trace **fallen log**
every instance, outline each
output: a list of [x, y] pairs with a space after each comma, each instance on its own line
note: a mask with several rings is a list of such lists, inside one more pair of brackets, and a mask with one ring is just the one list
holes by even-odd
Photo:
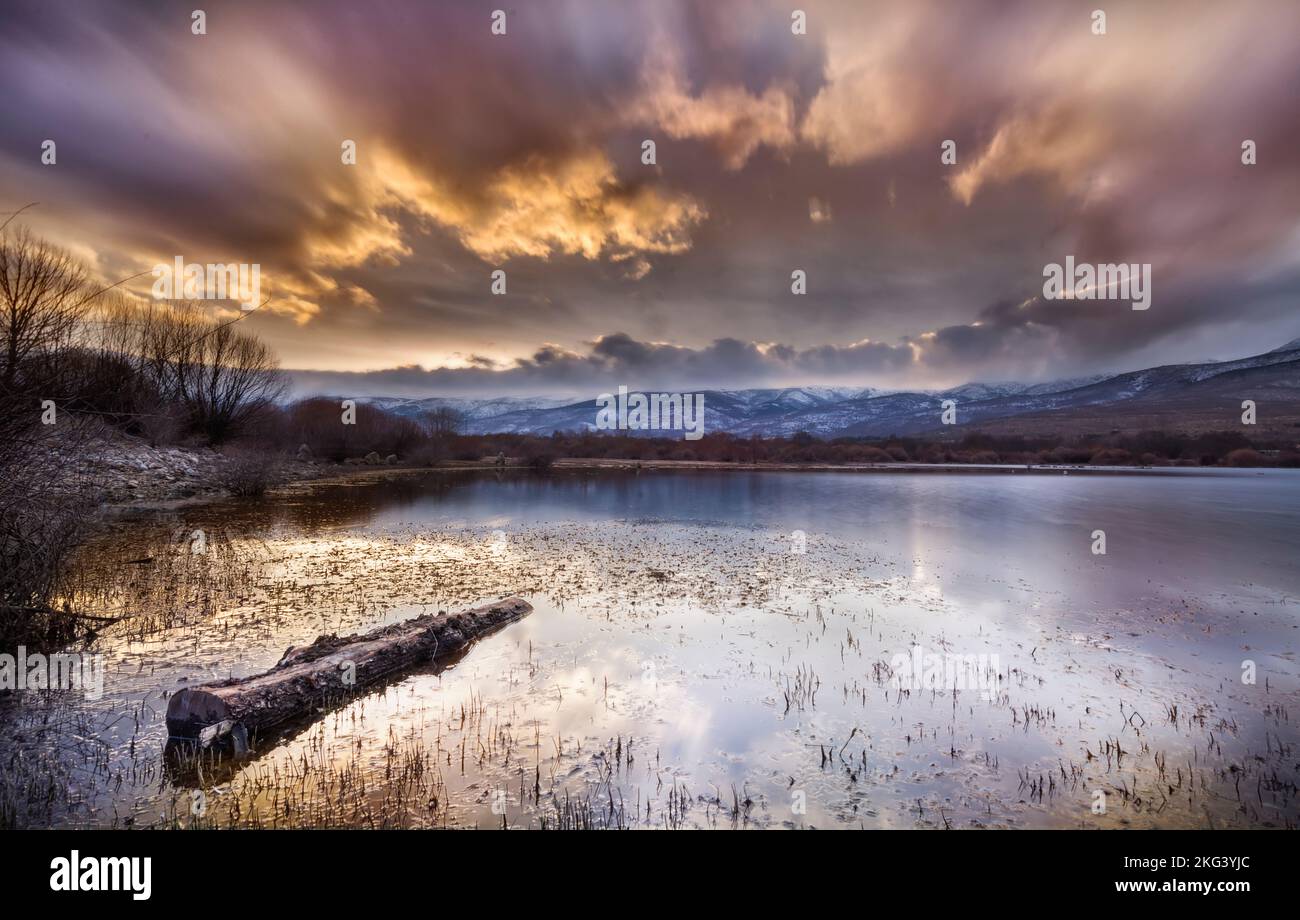
[[198, 742], [202, 747], [227, 738], [239, 754], [248, 749], [250, 736], [313, 714], [327, 705], [408, 668], [458, 653], [477, 639], [529, 614], [533, 607], [522, 598], [512, 597], [454, 614], [425, 615], [359, 635], [318, 637], [311, 645], [289, 648], [274, 667], [259, 675], [237, 678], [181, 689], [170, 696], [165, 723], [172, 738]]

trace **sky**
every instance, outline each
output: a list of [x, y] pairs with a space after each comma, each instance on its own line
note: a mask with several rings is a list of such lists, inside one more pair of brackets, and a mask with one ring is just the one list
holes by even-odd
[[[1262, 352], [1300, 335], [1300, 2], [1284, 0], [837, 2], [534, 0], [504, 9], [505, 34], [493, 34], [495, 1], [203, 3], [205, 34], [194, 34], [191, 3], [4, 2], [0, 18], [0, 213], [35, 203], [19, 220], [77, 255], [107, 283], [174, 261], [259, 264], [264, 305], [241, 320], [293, 370], [300, 391], [380, 395], [590, 395], [623, 386], [669, 390], [810, 384], [934, 388], [970, 381], [1042, 380]], [[1043, 297], [1045, 265], [1074, 261], [1150, 265], [1151, 304]], [[43, 141], [55, 140], [55, 163], [42, 163]], [[805, 273], [806, 294], [792, 293], [793, 271]], [[491, 290], [495, 270], [505, 271], [505, 294]], [[1243, 164], [1243, 141], [1254, 141], [1255, 163]], [[643, 162], [644, 141], [655, 142], [655, 163]], [[149, 275], [127, 287], [149, 297]], [[344, 162], [344, 141], [355, 142], [355, 163]]]

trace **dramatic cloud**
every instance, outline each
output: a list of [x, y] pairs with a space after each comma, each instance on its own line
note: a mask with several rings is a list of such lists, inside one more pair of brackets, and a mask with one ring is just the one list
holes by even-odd
[[[655, 375], [657, 384], [722, 386], [777, 382], [939, 386], [969, 379], [1072, 374], [1265, 350], [1300, 333], [1293, 306], [1300, 289], [1300, 7], [1291, 0], [1157, 0], [1108, 3], [1106, 34], [1094, 34], [1091, 3], [1018, 0], [808, 1], [806, 35], [791, 32], [791, 7], [768, 0], [532, 4], [508, 11], [507, 35], [491, 34], [491, 5], [457, 1], [211, 5], [206, 36], [190, 33], [192, 4], [108, 2], [70, 7], [18, 0], [0, 6], [0, 212], [39, 201], [23, 220], [76, 253], [107, 281], [174, 260], [260, 263], [268, 306], [246, 321], [294, 368], [377, 373], [355, 381], [449, 390], [582, 392], [620, 375]], [[1113, 303], [1043, 302], [1042, 267], [1070, 255], [1083, 262], [1151, 263], [1155, 297], [1148, 312]], [[493, 270], [508, 272], [508, 294], [491, 293]], [[793, 270], [807, 272], [807, 294], [791, 294]], [[40, 162], [43, 140], [57, 142], [57, 164]], [[941, 143], [955, 142], [956, 164], [940, 163]], [[341, 161], [343, 141], [355, 142], [355, 166]], [[1241, 163], [1245, 140], [1258, 148], [1254, 166]], [[642, 162], [643, 141], [656, 142], [655, 163]]]
[[982, 311], [983, 319], [971, 325], [948, 327], [895, 343], [865, 341], [800, 349], [778, 343], [754, 343], [727, 337], [697, 348], [637, 340], [622, 332], [599, 337], [580, 352], [549, 344], [529, 356], [503, 365], [477, 355], [458, 367], [427, 368], [408, 366], [368, 372], [294, 371], [293, 384], [297, 395], [384, 395], [417, 396], [432, 393], [469, 396], [537, 394], [585, 399], [612, 386], [679, 391], [706, 388], [782, 387], [814, 380], [835, 384], [854, 384], [866, 379], [885, 384], [914, 382], [955, 362], [996, 373], [1010, 371], [1008, 379], [1042, 374], [1043, 346], [1051, 343], [1055, 333], [1049, 326], [1034, 323], [1019, 311], [1001, 303]]
[[646, 388], [677, 389], [780, 385], [815, 375], [841, 380], [856, 379], [859, 374], [901, 370], [913, 362], [915, 352], [906, 345], [890, 346], [877, 343], [858, 343], [844, 347], [824, 346], [802, 351], [781, 345], [759, 344], [726, 337], [699, 348], [636, 340], [622, 332], [599, 337], [580, 353], [549, 344], [508, 366], [477, 362], [468, 367], [428, 369], [413, 366], [363, 373], [300, 371], [293, 373], [295, 391], [302, 395], [423, 395], [433, 392], [470, 396], [540, 393], [586, 399], [617, 384]]
[[644, 67], [644, 94], [629, 111], [628, 120], [635, 124], [654, 124], [675, 139], [706, 139], [717, 148], [729, 170], [741, 168], [760, 144], [786, 151], [796, 140], [794, 102], [787, 86], [768, 86], [759, 95], [733, 84], [711, 85], [695, 96], [689, 92], [682, 62], [666, 37], [661, 36], [647, 56]]
[[450, 228], [466, 249], [488, 261], [502, 261], [525, 255], [545, 260], [555, 253], [579, 255], [592, 261], [606, 255], [618, 262], [644, 253], [681, 253], [690, 247], [689, 229], [706, 217], [703, 209], [686, 197], [669, 195], [649, 186], [620, 183], [607, 156], [595, 151], [556, 162], [536, 156], [487, 178], [480, 194], [473, 197], [458, 193], [455, 187], [422, 174], [389, 152], [380, 148], [369, 157], [370, 165], [360, 170], [359, 199], [347, 207], [358, 219], [350, 234], [342, 240], [324, 240], [310, 247], [313, 260], [335, 267], [358, 266], [374, 258], [391, 262], [412, 254], [396, 221], [386, 215], [397, 208]]

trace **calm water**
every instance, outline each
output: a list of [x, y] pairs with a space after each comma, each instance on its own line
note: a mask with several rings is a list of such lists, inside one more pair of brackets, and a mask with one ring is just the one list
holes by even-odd
[[[99, 612], [132, 614], [93, 643], [108, 669], [103, 699], [31, 693], [0, 702], [0, 737], [17, 765], [0, 783], [0, 819], [16, 825], [829, 827], [1114, 826], [1293, 826], [1297, 819], [1300, 474], [1292, 471], [1200, 471], [1165, 475], [991, 475], [803, 473], [427, 474], [308, 486], [259, 502], [227, 502], [126, 518], [84, 554], [75, 600]], [[276, 662], [288, 646], [513, 593], [531, 600], [534, 614], [481, 642], [450, 667], [411, 674], [262, 744], [251, 759], [192, 769], [164, 757], [166, 694], [187, 683], [260, 672]], [[984, 656], [997, 687], [908, 685], [897, 663], [919, 646], [922, 653]], [[1092, 553], [1096, 530], [1105, 531], [1106, 554]]]

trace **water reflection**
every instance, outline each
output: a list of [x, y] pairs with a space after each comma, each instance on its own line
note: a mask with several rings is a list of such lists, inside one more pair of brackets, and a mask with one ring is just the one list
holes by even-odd
[[[9, 824], [290, 826], [1113, 826], [1286, 825], [1296, 821], [1293, 705], [1297, 695], [1295, 632], [1300, 477], [1290, 471], [1228, 471], [1194, 477], [648, 472], [640, 474], [430, 474], [310, 485], [266, 501], [233, 501], [127, 518], [87, 552], [74, 590], [83, 605], [137, 614], [97, 640], [110, 674], [103, 701], [26, 698], [4, 704], [0, 732], [64, 793], [43, 804], [21, 798], [21, 775], [0, 790]], [[450, 668], [412, 673], [264, 744], [249, 761], [166, 766], [165, 693], [186, 684], [270, 668], [287, 646], [517, 592], [535, 604], [535, 614], [477, 646]], [[912, 648], [998, 656], [1005, 683], [998, 697], [898, 687], [889, 662]], [[1240, 682], [1244, 658], [1259, 665], [1259, 684]], [[186, 534], [205, 532], [209, 552], [192, 554]], [[1105, 529], [1108, 554], [1092, 555], [1090, 534]], [[1112, 804], [1103, 815], [1092, 811], [1099, 788]], [[1243, 775], [1257, 795], [1238, 796]]]

